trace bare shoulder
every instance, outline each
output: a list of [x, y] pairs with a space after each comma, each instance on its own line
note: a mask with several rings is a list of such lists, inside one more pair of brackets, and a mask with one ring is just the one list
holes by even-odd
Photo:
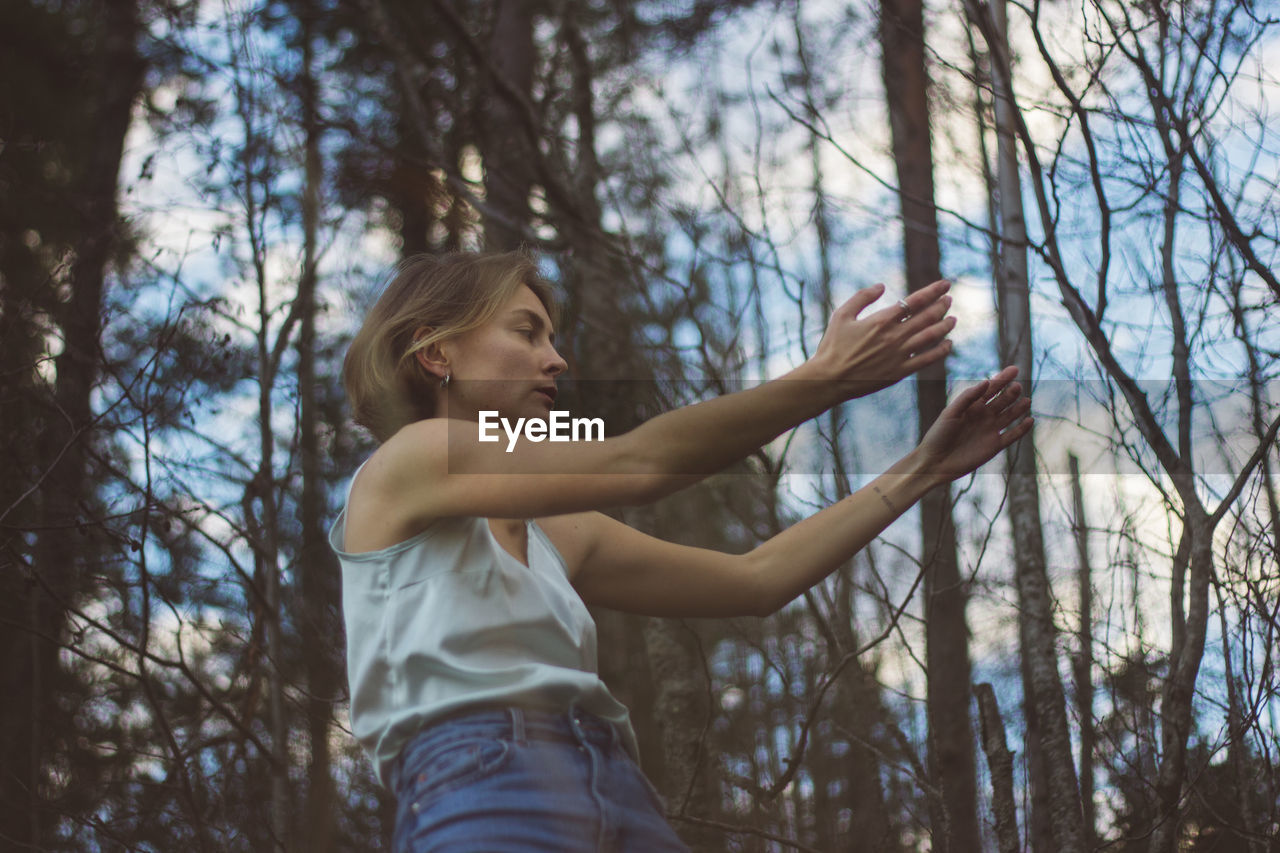
[[442, 479], [447, 472], [448, 421], [436, 417], [407, 424], [380, 445], [364, 466], [353, 485], [352, 499], [358, 494], [384, 509], [404, 505], [404, 499], [409, 491], [431, 485], [433, 481]]
[[430, 480], [432, 471], [437, 465], [430, 448], [443, 442], [445, 424], [420, 421], [403, 428], [379, 447], [360, 470], [353, 483], [347, 505], [344, 550], [350, 553], [360, 553], [388, 547], [410, 538], [422, 530], [433, 520], [411, 511], [404, 497], [408, 474], [412, 473], [419, 482]]
[[373, 479], [383, 488], [393, 490], [410, 479], [419, 480], [424, 476], [440, 475], [447, 471], [446, 458], [449, 434], [449, 421], [443, 418], [431, 418], [410, 423], [402, 427], [382, 444], [370, 459], [365, 469], [374, 471]]

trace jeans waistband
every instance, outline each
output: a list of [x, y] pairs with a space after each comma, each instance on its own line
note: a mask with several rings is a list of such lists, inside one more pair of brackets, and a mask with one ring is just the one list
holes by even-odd
[[416, 739], [436, 737], [446, 724], [450, 731], [463, 735], [469, 730], [495, 737], [505, 737], [517, 742], [532, 740], [560, 741], [577, 744], [586, 741], [602, 748], [622, 744], [614, 724], [579, 707], [556, 710], [510, 705], [484, 705], [468, 706], [431, 720], [404, 744], [392, 770], [392, 780], [397, 779], [402, 762]]

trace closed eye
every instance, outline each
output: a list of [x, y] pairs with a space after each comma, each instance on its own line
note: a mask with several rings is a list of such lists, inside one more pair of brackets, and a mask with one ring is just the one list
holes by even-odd
[[548, 328], [546, 321], [534, 311], [521, 307], [513, 310], [511, 316], [513, 321], [524, 324], [512, 328], [532, 342], [535, 342], [538, 335], [543, 332], [547, 333], [548, 340], [554, 343], [555, 336], [554, 331]]

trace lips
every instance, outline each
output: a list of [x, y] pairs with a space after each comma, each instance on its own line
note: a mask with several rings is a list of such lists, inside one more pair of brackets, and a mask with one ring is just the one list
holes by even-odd
[[557, 390], [554, 386], [545, 386], [535, 389], [536, 392], [545, 395], [553, 405], [556, 398]]

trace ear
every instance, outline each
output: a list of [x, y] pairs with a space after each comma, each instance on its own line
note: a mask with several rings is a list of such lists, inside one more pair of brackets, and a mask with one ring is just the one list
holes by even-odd
[[[415, 358], [423, 369], [437, 379], [441, 380], [450, 373], [449, 360], [441, 345], [441, 342], [433, 342], [423, 349], [418, 350], [415, 354]], [[432, 327], [422, 326], [415, 330], [413, 338], [415, 343], [432, 331]]]

